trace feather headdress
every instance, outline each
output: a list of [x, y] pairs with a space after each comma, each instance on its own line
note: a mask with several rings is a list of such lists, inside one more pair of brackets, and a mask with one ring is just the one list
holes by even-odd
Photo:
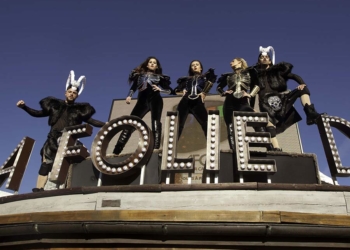
[[268, 54], [271, 50], [272, 57], [269, 55], [271, 59], [273, 65], [274, 63], [275, 65], [275, 52], [273, 47], [271, 46], [269, 46], [265, 48], [261, 46], [259, 48], [259, 53], [262, 55], [266, 55], [264, 56], [268, 55]]
[[66, 83], [66, 90], [68, 90], [70, 88], [75, 88], [78, 92], [78, 94], [79, 96], [82, 92], [86, 83], [86, 77], [81, 75], [77, 81], [75, 79], [75, 75], [73, 70], [71, 70]]

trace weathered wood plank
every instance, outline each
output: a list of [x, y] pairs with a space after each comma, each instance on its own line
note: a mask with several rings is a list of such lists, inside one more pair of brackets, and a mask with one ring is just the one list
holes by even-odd
[[168, 185], [164, 184], [161, 185], [161, 190], [164, 191], [185, 191], [190, 190], [194, 191], [199, 190], [247, 190], [257, 190], [257, 182], [251, 182], [249, 183], [224, 183], [212, 184], [214, 183], [206, 184], [193, 184], [189, 185], [177, 184], [172, 184]]
[[347, 209], [347, 214], [350, 215], [350, 192], [343, 192], [346, 205]]
[[[149, 193], [138, 194], [136, 193], [110, 193], [100, 194], [106, 199], [121, 199], [121, 205], [119, 209], [134, 210], [213, 210], [221, 210], [223, 207], [225, 210], [240, 211], [258, 210], [261, 211], [274, 211], [307, 212], [318, 213], [341, 214], [347, 214], [346, 203], [342, 192], [327, 192], [305, 191], [274, 191], [232, 190], [224, 190], [218, 191], [215, 190], [211, 191], [163, 192], [156, 195]], [[98, 200], [96, 210], [105, 209], [112, 209], [107, 207], [103, 208]]]
[[346, 226], [350, 226], [350, 216], [346, 215], [339, 215], [319, 214], [303, 213], [285, 212], [281, 212], [281, 223], [288, 223], [309, 224], [325, 225]]
[[0, 206], [0, 214], [4, 215], [7, 214], [13, 214], [26, 213], [39, 212], [60, 211], [91, 210], [95, 210], [96, 206], [96, 198], [97, 194], [83, 195], [79, 194], [77, 195], [67, 195], [52, 197], [48, 197], [35, 199], [31, 199], [2, 204]]
[[148, 193], [153, 192], [155, 193], [167, 191], [201, 191], [208, 190], [206, 191], [223, 190], [240, 190], [277, 191], [295, 191], [299, 190], [308, 191], [326, 191], [333, 192], [337, 191], [339, 192], [350, 193], [350, 186], [344, 186], [321, 185], [311, 184], [278, 184], [274, 183], [270, 184], [252, 182], [254, 183], [233, 183], [211, 184], [176, 185], [172, 184], [168, 185], [151, 184], [139, 186], [116, 186], [94, 187], [78, 187], [58, 190], [54, 190], [42, 192], [14, 195], [4, 197], [0, 197], [0, 204], [10, 203], [16, 201], [57, 196], [80, 194], [89, 194], [106, 192], [111, 193], [115, 193], [120, 192], [124, 193], [131, 192], [146, 192]]
[[281, 223], [280, 215], [280, 211], [262, 211], [261, 217], [261, 221], [264, 222], [268, 222]]
[[275, 183], [257, 183], [257, 186], [258, 190], [296, 190], [311, 191], [315, 191], [317, 187], [317, 184], [293, 184]]
[[23, 214], [0, 216], [0, 224], [30, 223], [55, 222], [97, 221], [121, 221], [166, 222], [223, 222], [268, 223], [291, 223], [306, 224], [325, 225], [350, 226], [350, 216], [344, 215], [336, 215], [301, 213], [271, 211], [215, 211], [201, 210], [197, 211], [189, 210], [180, 211], [166, 210], [151, 211], [139, 210], [125, 210], [121, 211], [115, 210], [106, 210], [104, 211], [78, 211], [56, 212], [47, 212], [27, 214]]
[[[77, 194], [73, 195], [65, 195], [53, 197], [46, 197], [6, 203], [0, 206], [0, 214], [4, 215], [9, 214], [31, 213], [38, 212], [91, 210], [206, 210], [219, 211], [224, 209], [228, 211], [279, 211], [309, 213], [332, 214], [339, 214], [348, 215], [348, 209], [347, 202], [343, 192], [300, 191], [288, 191], [290, 190], [278, 191], [274, 190], [268, 191], [244, 190], [214, 190], [210, 191], [198, 190], [200, 191], [156, 192], [143, 192], [139, 193], [127, 192], [105, 193], [97, 193], [81, 195]], [[119, 207], [107, 206], [102, 206], [103, 200], [117, 201], [121, 203]]]
[[213, 211], [199, 210], [201, 211], [187, 210], [182, 211], [164, 210], [153, 211], [137, 210], [122, 211], [114, 210], [107, 210], [103, 211], [78, 211], [56, 212], [47, 212], [27, 214], [21, 214], [0, 216], [0, 224], [28, 223], [31, 222], [37, 223], [42, 222], [58, 222], [89, 221], [148, 221], [153, 222], [157, 221], [178, 222], [257, 222], [255, 223], [264, 222], [276, 222], [278, 214], [274, 214], [269, 212], [265, 212], [265, 216], [263, 216], [263, 212], [259, 211]]

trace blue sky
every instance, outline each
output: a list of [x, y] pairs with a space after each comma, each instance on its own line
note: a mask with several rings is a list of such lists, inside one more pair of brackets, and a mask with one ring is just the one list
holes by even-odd
[[[259, 0], [242, 1], [230, 0], [37, 0], [0, 0], [0, 7], [0, 96], [1, 114], [0, 133], [2, 141], [0, 145], [0, 162], [4, 162], [17, 144], [25, 135], [36, 139], [36, 144], [19, 193], [29, 192], [35, 185], [40, 161], [39, 152], [49, 130], [46, 118], [33, 118], [16, 107], [16, 102], [22, 98], [31, 108], [39, 108], [38, 101], [47, 96], [64, 97], [65, 83], [70, 70], [74, 70], [77, 76], [86, 75], [87, 80], [86, 88], [77, 101], [89, 102], [98, 110], [94, 118], [107, 122], [113, 99], [124, 99], [128, 91], [127, 77], [130, 71], [150, 55], [158, 57], [163, 67], [163, 72], [172, 78], [172, 86], [176, 86], [176, 79], [186, 74], [189, 62], [194, 59], [202, 60], [205, 70], [212, 66], [220, 74], [230, 71], [229, 62], [235, 57], [244, 57], [251, 66], [257, 59], [259, 46], [274, 46], [276, 53], [276, 62], [285, 61], [294, 64], [293, 72], [303, 77], [312, 93], [311, 99], [319, 112], [324, 112], [350, 120], [349, 103], [348, 77], [350, 70], [349, 62], [350, 54], [349, 16], [350, 0], [297, 0], [291, 1], [269, 0], [265, 1]], [[330, 174], [316, 126], [306, 126], [305, 119], [299, 123], [304, 152], [316, 153], [321, 171]], [[350, 159], [349, 155], [350, 147], [349, 139], [337, 132], [336, 139], [343, 165], [349, 165]], [[340, 183], [344, 185], [350, 185], [349, 178], [341, 178]], [[296, 106], [301, 115], [305, 118], [299, 101]], [[83, 140], [89, 148], [93, 137]], [[298, 85], [290, 80], [289, 88], [294, 88]], [[94, 128], [94, 136], [98, 130]], [[215, 88], [210, 92], [215, 93]]]

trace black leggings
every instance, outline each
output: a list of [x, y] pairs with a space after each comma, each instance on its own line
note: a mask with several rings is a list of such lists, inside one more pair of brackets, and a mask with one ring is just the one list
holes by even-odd
[[[160, 143], [161, 133], [161, 123], [160, 123], [163, 106], [163, 100], [158, 91], [157, 92], [153, 91], [151, 87], [148, 87], [147, 89], [139, 93], [137, 102], [132, 111], [130, 115], [136, 116], [142, 119], [149, 111], [151, 111], [152, 131], [156, 137], [155, 142], [156, 140], [156, 145]], [[124, 129], [120, 135], [117, 143], [113, 152], [115, 154], [119, 154], [122, 150], [129, 139], [131, 135], [136, 129], [131, 128], [129, 129]]]
[[235, 111], [254, 112], [254, 109], [250, 107], [248, 100], [248, 98], [246, 97], [238, 99], [236, 98], [231, 94], [230, 94], [226, 96], [223, 107], [223, 113], [225, 122], [227, 126], [232, 123], [233, 113]]
[[133, 115], [141, 118], [142, 119], [150, 110], [151, 112], [151, 117], [152, 123], [155, 121], [160, 122], [163, 108], [163, 100], [159, 92], [154, 92], [151, 88], [147, 88], [147, 89], [139, 93], [138, 99], [136, 104], [133, 109], [130, 115]]
[[189, 99], [187, 95], [185, 95], [181, 100], [177, 108], [178, 113], [179, 117], [179, 132], [178, 136], [179, 138], [181, 134], [185, 124], [186, 119], [189, 113], [191, 113], [196, 119], [199, 123], [206, 137], [207, 135], [207, 126], [208, 114], [203, 102], [200, 96], [194, 100], [190, 99]]

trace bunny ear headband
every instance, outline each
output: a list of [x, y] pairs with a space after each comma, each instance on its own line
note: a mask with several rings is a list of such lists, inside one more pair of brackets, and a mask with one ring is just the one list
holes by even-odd
[[268, 55], [268, 54], [271, 50], [272, 57], [269, 55], [272, 61], [272, 64], [275, 64], [275, 52], [273, 47], [271, 46], [267, 46], [269, 47], [264, 48], [261, 46], [260, 45], [259, 50], [260, 54], [263, 55]]
[[75, 75], [73, 70], [71, 70], [66, 83], [66, 90], [70, 89], [68, 88], [73, 88], [75, 90], [79, 91], [78, 94], [79, 95], [81, 94], [83, 90], [86, 83], [86, 77], [81, 75], [77, 81], [75, 79]]

